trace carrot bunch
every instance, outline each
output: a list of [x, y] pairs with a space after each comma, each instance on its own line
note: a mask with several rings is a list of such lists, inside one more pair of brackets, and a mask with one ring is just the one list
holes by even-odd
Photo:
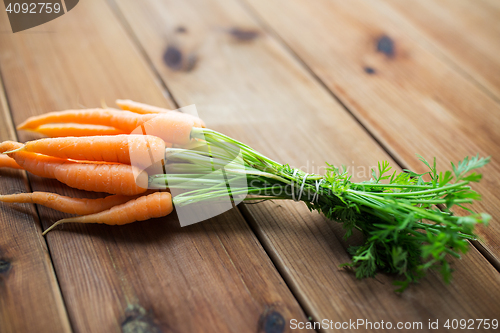
[[[191, 131], [192, 127], [205, 127], [203, 121], [197, 117], [128, 100], [116, 100], [121, 110], [108, 108], [102, 109], [68, 110], [48, 113], [30, 118], [18, 126], [18, 130], [28, 130], [52, 137], [28, 142], [24, 144], [11, 141], [0, 142], [0, 167], [23, 169], [37, 176], [54, 179], [76, 189], [114, 194], [102, 199], [83, 199], [66, 197], [51, 193], [41, 192], [6, 195], [0, 195], [0, 201], [11, 203], [36, 203], [64, 212], [83, 216], [58, 221], [43, 233], [44, 234], [60, 223], [70, 222], [87, 223], [122, 224], [168, 215], [173, 209], [170, 192], [148, 192], [148, 178], [147, 167], [153, 164], [164, 163], [165, 148], [174, 145], [188, 145], [192, 142]], [[142, 135], [146, 132], [159, 135]]]
[[[439, 267], [446, 282], [452, 275], [448, 256], [458, 257], [468, 249], [468, 239], [475, 239], [474, 226], [480, 223], [487, 224], [489, 214], [475, 213], [465, 206], [481, 198], [468, 184], [482, 180], [475, 171], [488, 163], [489, 158], [467, 157], [445, 172], [438, 172], [436, 165], [419, 158], [430, 170], [422, 175], [406, 170], [400, 173], [391, 170], [387, 160], [378, 164], [378, 170], [372, 170], [372, 179], [356, 184], [345, 169], [328, 164], [326, 175], [309, 174], [273, 160], [242, 143], [221, 133], [205, 128], [203, 121], [193, 116], [122, 99], [116, 102], [121, 109], [95, 109], [54, 112], [28, 119], [17, 128], [37, 132], [53, 137], [24, 143], [7, 141], [0, 144], [0, 166], [25, 170], [39, 176], [56, 179], [74, 188], [113, 194], [103, 199], [78, 199], [40, 192], [0, 196], [0, 201], [12, 203], [34, 203], [81, 216], [60, 220], [47, 229], [45, 233], [57, 225], [68, 222], [87, 223], [124, 224], [170, 214], [175, 204], [179, 217], [185, 217], [194, 223], [223, 212], [219, 210], [210, 211], [211, 203], [237, 204], [242, 201], [284, 199], [304, 202], [309, 208], [325, 215], [328, 219], [342, 223], [348, 238], [356, 229], [366, 237], [364, 243], [349, 250], [354, 254], [350, 266], [355, 268], [357, 278], [372, 277], [379, 271], [401, 275], [405, 280], [395, 282], [401, 291], [424, 275], [428, 269]], [[470, 215], [456, 216], [452, 209], [455, 205], [465, 209]]]

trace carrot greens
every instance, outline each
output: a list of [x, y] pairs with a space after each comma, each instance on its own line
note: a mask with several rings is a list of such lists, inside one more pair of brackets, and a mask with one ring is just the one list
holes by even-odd
[[[439, 269], [445, 281], [449, 283], [452, 271], [449, 261], [450, 257], [460, 258], [460, 253], [465, 253], [469, 245], [468, 240], [475, 240], [474, 228], [477, 223], [486, 224], [490, 217], [485, 213], [478, 214], [463, 206], [481, 198], [469, 185], [480, 180], [481, 175], [473, 171], [488, 163], [489, 158], [466, 158], [457, 164], [452, 164], [452, 171], [437, 172], [435, 158], [432, 165], [419, 155], [420, 160], [429, 168], [428, 172], [420, 174], [407, 170], [401, 172], [393, 171], [387, 160], [378, 164], [378, 170], [372, 170], [372, 179], [362, 182], [352, 182], [349, 172], [329, 164], [325, 175], [308, 174], [271, 160], [246, 145], [215, 131], [203, 128], [193, 128], [191, 136], [207, 143], [205, 149], [167, 149], [167, 168], [172, 174], [149, 177], [150, 187], [160, 186], [177, 187], [175, 179], [190, 179], [189, 185], [184, 193], [173, 197], [174, 205], [178, 207], [206, 201], [215, 201], [227, 195], [226, 184], [211, 178], [210, 172], [223, 167], [229, 179], [246, 176], [246, 187], [231, 189], [232, 195], [249, 195], [245, 200], [295, 199], [303, 201], [309, 209], [323, 213], [326, 218], [343, 224], [346, 238], [350, 237], [355, 229], [364, 234], [364, 244], [348, 248], [353, 260], [345, 265], [354, 269], [358, 278], [373, 277], [378, 271], [400, 275], [404, 278], [395, 282], [400, 292], [424, 276], [428, 269]], [[450, 209], [454, 206], [464, 208], [469, 215], [458, 216]], [[233, 168], [236, 155], [240, 155], [244, 168]]]

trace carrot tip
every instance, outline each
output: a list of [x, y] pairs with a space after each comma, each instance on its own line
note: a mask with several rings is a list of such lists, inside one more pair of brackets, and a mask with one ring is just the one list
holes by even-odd
[[7, 154], [5, 155], [21, 151], [22, 150], [24, 150], [25, 146], [23, 145], [22, 147], [9, 151], [3, 152], [3, 154]]
[[42, 237], [43, 236], [53, 229], [57, 226], [64, 223], [76, 222], [80, 222], [77, 220], [75, 220], [74, 216], [72, 219], [71, 217], [69, 218], [62, 219], [56, 222], [48, 228], [42, 233]]
[[45, 236], [46, 234], [57, 226], [61, 224], [67, 222], [71, 222], [69, 221], [65, 221], [69, 219], [63, 219], [61, 220], [60, 220], [56, 222], [48, 228], [42, 233], [42, 236]]

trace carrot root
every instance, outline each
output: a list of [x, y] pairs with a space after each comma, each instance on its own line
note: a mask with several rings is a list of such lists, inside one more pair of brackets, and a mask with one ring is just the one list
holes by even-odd
[[85, 124], [98, 125], [113, 126], [110, 124], [113, 120], [113, 113], [118, 112], [105, 109], [86, 109], [84, 110], [67, 110], [63, 111], [46, 113], [38, 116], [32, 116], [18, 126], [17, 129], [28, 130], [32, 130], [37, 128], [42, 125], [53, 123], [72, 123]]
[[56, 222], [42, 233], [44, 235], [57, 226], [64, 223], [74, 222], [75, 223], [101, 223], [109, 225], [122, 225], [132, 223], [136, 221], [143, 221], [152, 218], [164, 217], [171, 213], [173, 209], [171, 194], [168, 192], [155, 192], [155, 193], [143, 196], [120, 205], [112, 207], [111, 209], [94, 214], [83, 216], [63, 219]]
[[132, 166], [123, 164], [81, 163], [44, 155], [21, 151], [10, 154], [21, 167], [33, 174], [42, 177], [56, 179], [68, 186], [82, 190], [98, 192], [103, 192], [112, 194], [133, 195], [143, 193], [147, 190], [148, 182], [148, 176], [146, 172]]
[[[71, 187], [83, 190], [98, 192], [103, 192], [112, 194], [133, 195], [143, 193], [147, 190], [148, 184], [148, 176], [146, 172], [136, 167], [123, 164], [110, 164], [80, 163], [46, 155], [22, 151], [17, 151], [8, 155], [14, 159], [19, 166], [33, 174], [42, 177], [56, 179], [65, 184]], [[10, 141], [5, 141], [0, 144], [0, 152], [10, 151], [22, 147], [21, 143]]]
[[165, 151], [165, 142], [161, 139], [157, 137], [148, 135], [115, 135], [113, 136], [79, 137], [53, 138], [43, 139], [27, 142], [20, 150], [61, 158], [76, 160], [101, 161], [115, 163], [132, 164], [143, 169], [151, 164], [164, 159]]
[[39, 126], [31, 131], [44, 135], [48, 137], [71, 137], [94, 136], [109, 135], [113, 135], [128, 134], [124, 131], [120, 130], [113, 127], [100, 125], [78, 124], [73, 123], [51, 124], [50, 123]]
[[64, 163], [54, 169], [55, 179], [71, 187], [83, 190], [89, 191], [111, 193], [109, 194], [134, 195], [143, 193], [147, 190], [148, 184], [148, 177], [147, 173], [129, 165], [119, 164], [97, 164], [75, 163]]
[[[162, 123], [163, 127], [160, 131], [165, 132], [177, 131], [181, 123], [189, 124], [193, 127], [205, 127], [202, 120], [191, 115], [178, 112], [172, 112], [143, 114], [139, 114], [128, 111], [122, 111], [110, 109], [88, 109], [86, 110], [69, 110], [57, 112], [52, 112], [37, 116], [31, 117], [17, 127], [20, 130], [34, 130], [40, 126], [52, 123], [71, 123], [97, 125], [112, 127], [129, 134], [143, 124], [155, 117], [162, 117], [164, 121]], [[176, 143], [168, 140], [164, 140], [169, 142]]]
[[32, 193], [24, 193], [8, 195], [0, 195], [0, 202], [11, 203], [28, 203], [37, 204], [66, 213], [80, 215], [85, 215], [97, 213], [111, 208], [137, 198], [137, 196], [112, 195], [104, 198], [95, 199], [73, 198], [52, 193], [44, 192], [34, 192]]

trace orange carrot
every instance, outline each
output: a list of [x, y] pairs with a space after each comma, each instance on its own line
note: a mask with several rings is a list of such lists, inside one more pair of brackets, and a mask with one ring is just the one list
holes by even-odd
[[[79, 163], [55, 157], [32, 153], [20, 151], [7, 154], [15, 160], [21, 167], [33, 174], [43, 177], [56, 179], [65, 184], [71, 187], [83, 190], [125, 195], [135, 195], [145, 192], [148, 184], [148, 176], [146, 172], [132, 166], [123, 164], [109, 164]], [[5, 142], [0, 145], [0, 153], [6, 146], [10, 146], [10, 150], [15, 149], [21, 144], [14, 142]]]
[[[114, 136], [72, 137], [41, 139], [28, 142], [18, 151], [32, 152], [62, 158], [77, 160], [102, 161], [117, 163], [130, 164], [133, 158], [135, 166], [147, 166], [163, 159], [165, 155], [165, 145], [164, 141], [157, 137], [148, 135], [117, 135]], [[149, 160], [153, 157], [153, 161]]]
[[116, 99], [116, 104], [123, 110], [125, 110], [140, 114], [159, 113], [171, 112], [172, 110], [167, 109], [154, 106], [129, 100], [124, 100], [118, 99], [117, 101]]
[[128, 134], [123, 131], [112, 127], [99, 125], [77, 124], [67, 123], [69, 124], [48, 124], [42, 125], [32, 130], [33, 131], [49, 137], [66, 137], [71, 136], [75, 137], [88, 136], [107, 135], [111, 135]]
[[[58, 112], [53, 112], [30, 118], [17, 127], [20, 129], [31, 130], [48, 123], [64, 123], [69, 122], [83, 124], [101, 125], [106, 126], [113, 127], [126, 133], [144, 134], [140, 131], [153, 135], [161, 137], [164, 141], [179, 144], [185, 144], [190, 142], [190, 132], [193, 127], [204, 127], [203, 121], [196, 117], [186, 114], [178, 112], [170, 112], [159, 114], [138, 114], [127, 111], [120, 111], [108, 109], [91, 109], [87, 110], [70, 110]], [[148, 132], [153, 131], [153, 133]]]
[[0, 168], [5, 168], [22, 169], [22, 167], [17, 164], [15, 160], [10, 157], [6, 155], [0, 155]]
[[29, 203], [42, 205], [59, 211], [72, 214], [83, 215], [92, 214], [107, 210], [113, 207], [137, 198], [137, 196], [112, 195], [105, 198], [94, 199], [74, 198], [63, 196], [57, 194], [44, 192], [34, 192], [32, 193], [26, 193], [7, 195], [0, 195], [0, 202], [11, 203]]
[[66, 163], [73, 164], [74, 162], [69, 161], [49, 156], [38, 154], [23, 152], [16, 152], [7, 154], [14, 159], [18, 165], [19, 165], [25, 170], [37, 176], [47, 178], [56, 179], [55, 173], [55, 169], [62, 165]]
[[141, 221], [166, 216], [172, 212], [173, 206], [170, 192], [155, 192], [155, 193], [140, 197], [117, 206], [112, 207], [111, 209], [94, 214], [83, 216], [63, 219], [58, 221], [42, 233], [44, 235], [58, 225], [64, 223], [72, 222], [79, 223], [102, 223], [110, 225], [123, 225], [137, 221]]
[[[65, 163], [58, 166], [54, 169], [55, 179], [71, 187], [83, 190], [108, 193], [112, 194], [133, 195], [139, 194], [146, 191], [148, 182], [148, 176], [146, 172], [142, 172], [134, 171], [135, 167], [121, 164], [93, 164], [71, 163]], [[140, 183], [142, 187], [138, 186]]]
[[142, 193], [147, 190], [148, 176], [146, 172], [142, 172], [134, 171], [135, 167], [121, 164], [83, 164], [79, 163], [71, 164], [65, 163], [55, 169], [55, 178], [61, 182], [71, 187], [83, 190], [108, 193], [112, 194], [133, 195]]
[[130, 131], [137, 127], [138, 115], [134, 113], [108, 109], [98, 109], [73, 110], [69, 110], [57, 112], [51, 112], [43, 114], [39, 116], [34, 116], [29, 118], [18, 127], [18, 129], [35, 129], [42, 125], [52, 123], [72, 123], [98, 125], [114, 127], [118, 129], [130, 128]]
[[2, 153], [17, 149], [22, 147], [23, 145], [24, 144], [13, 141], [8, 140], [1, 143], [0, 144], [0, 153]]

